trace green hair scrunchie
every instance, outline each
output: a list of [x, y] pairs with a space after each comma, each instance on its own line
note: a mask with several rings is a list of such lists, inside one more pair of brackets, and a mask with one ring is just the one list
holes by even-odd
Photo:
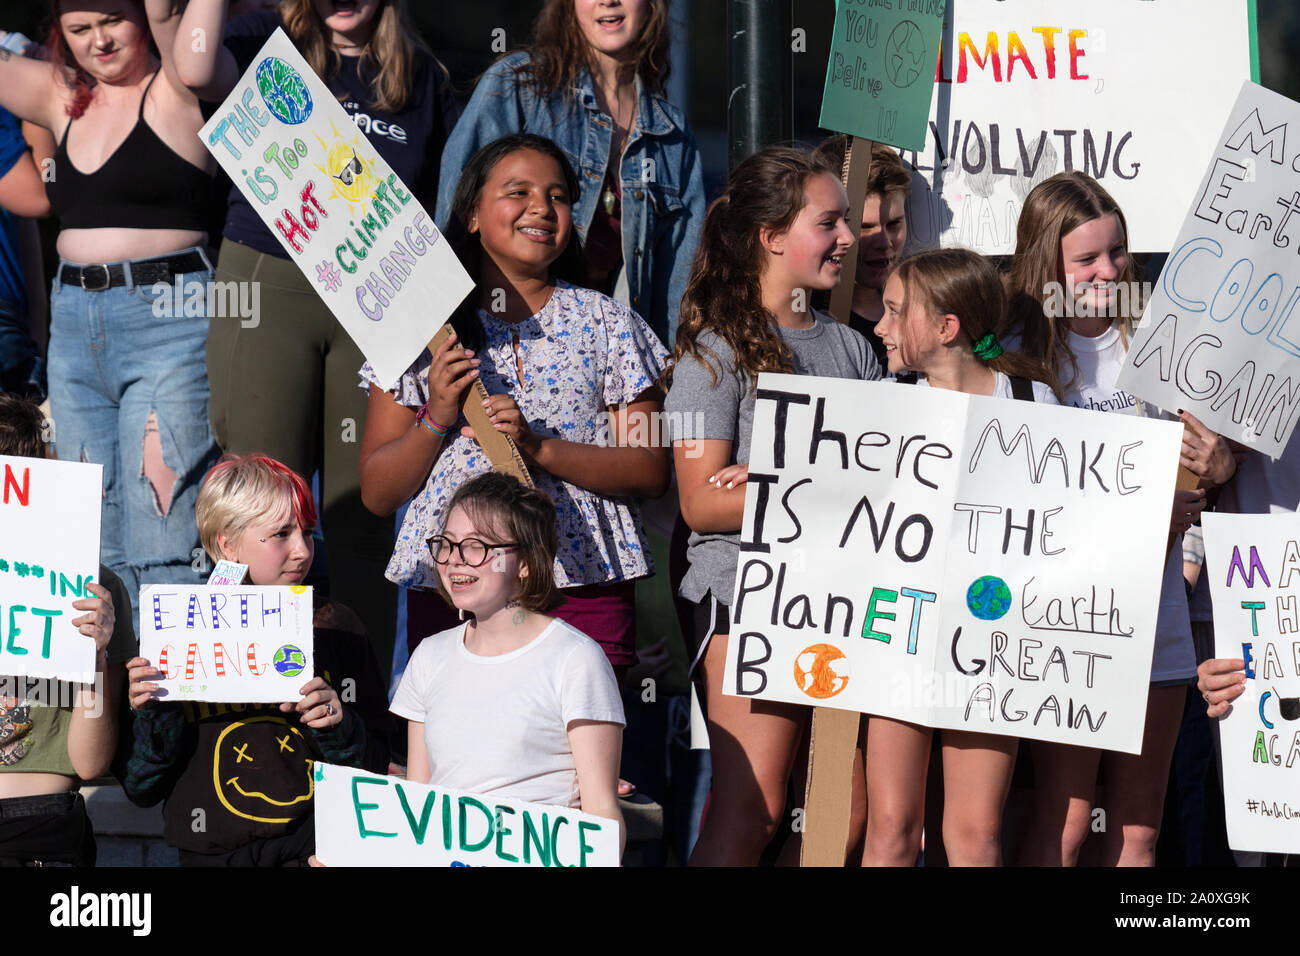
[[986, 363], [1003, 354], [1004, 350], [998, 341], [996, 335], [990, 331], [973, 344], [972, 350], [975, 355]]

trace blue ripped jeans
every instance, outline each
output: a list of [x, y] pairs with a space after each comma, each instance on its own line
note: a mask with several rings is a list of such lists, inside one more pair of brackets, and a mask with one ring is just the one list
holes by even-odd
[[[209, 321], [205, 306], [197, 316], [175, 309], [170, 285], [161, 299], [150, 286], [127, 285], [94, 292], [60, 282], [57, 271], [50, 298], [51, 327], [48, 366], [53, 435], [59, 459], [103, 464], [104, 495], [101, 534], [101, 561], [120, 575], [136, 607], [141, 585], [156, 583], [203, 583], [195, 515], [196, 496], [203, 476], [219, 453], [209, 426], [206, 342]], [[145, 431], [152, 412], [156, 418], [163, 464], [177, 474], [173, 487], [156, 491], [144, 471]], [[208, 282], [213, 274], [209, 270], [182, 275], [183, 283]]]

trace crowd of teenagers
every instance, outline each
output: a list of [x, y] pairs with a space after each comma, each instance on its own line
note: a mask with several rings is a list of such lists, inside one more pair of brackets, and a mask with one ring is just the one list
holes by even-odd
[[[668, 839], [645, 860], [737, 865], [797, 862], [811, 710], [722, 693], [758, 375], [767, 371], [892, 382], [901, 402], [917, 387], [1176, 419], [1115, 387], [1141, 302], [1116, 290], [1139, 279], [1122, 210], [1097, 182], [1078, 171], [1052, 175], [1024, 198], [1014, 257], [998, 263], [963, 248], [906, 252], [909, 173], [896, 150], [874, 145], [862, 222], [848, 222], [843, 136], [810, 150], [770, 146], [740, 161], [708, 205], [700, 154], [681, 109], [669, 101], [667, 0], [544, 0], [531, 45], [494, 63], [460, 112], [447, 72], [413, 30], [406, 1], [51, 0], [52, 29], [43, 47], [8, 34], [0, 54], [0, 454], [103, 465], [102, 568], [74, 623], [98, 648], [96, 683], [72, 688], [60, 708], [0, 695], [0, 864], [93, 864], [96, 846], [78, 783], [112, 773], [137, 805], [163, 805], [165, 836], [186, 865], [303, 865], [314, 858], [311, 762], [326, 761], [478, 794], [570, 807], [622, 822], [622, 800], [638, 788], [665, 806]], [[1204, 615], [1191, 615], [1206, 585], [1191, 545], [1171, 549], [1163, 579], [1142, 751], [1138, 756], [862, 717], [845, 862], [854, 865], [1153, 865], [1172, 775], [1178, 791], [1214, 786], [1207, 718], [1221, 715], [1243, 688], [1243, 660], [1212, 660]], [[438, 224], [475, 283], [443, 345], [422, 355], [388, 388], [238, 190], [219, 176], [196, 132], [280, 27]], [[134, 639], [142, 585], [201, 582], [220, 559], [246, 565], [246, 585], [313, 585], [316, 673], [281, 705], [170, 702]], [[1293, 449], [1278, 461], [1235, 447], [1185, 413], [1181, 461], [1201, 482], [1172, 500], [1170, 534], [1194, 531], [1202, 510], [1294, 512], [1300, 504], [1300, 464]], [[155, 283], [256, 283], [260, 308], [253, 320], [156, 311]], [[460, 409], [476, 380], [487, 388], [487, 420], [516, 444], [536, 487], [495, 471]], [[30, 220], [54, 213], [60, 227], [47, 322]], [[707, 762], [680, 746], [693, 689], [708, 730]], [[818, 308], [846, 269], [856, 270], [848, 323]], [[1053, 308], [1051, 289], [1063, 287], [1072, 307]]]

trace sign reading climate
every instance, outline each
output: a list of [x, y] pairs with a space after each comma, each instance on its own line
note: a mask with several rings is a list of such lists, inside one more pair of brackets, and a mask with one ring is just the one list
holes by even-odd
[[199, 135], [370, 361], [382, 381], [393, 383], [421, 352], [442, 323], [473, 285], [470, 279], [442, 238], [431, 217], [377, 152], [279, 29], [268, 41], [225, 102]]

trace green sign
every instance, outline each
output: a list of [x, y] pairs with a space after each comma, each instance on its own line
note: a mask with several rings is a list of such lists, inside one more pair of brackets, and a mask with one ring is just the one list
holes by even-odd
[[819, 126], [908, 150], [923, 150], [942, 31], [946, 0], [838, 0]]

